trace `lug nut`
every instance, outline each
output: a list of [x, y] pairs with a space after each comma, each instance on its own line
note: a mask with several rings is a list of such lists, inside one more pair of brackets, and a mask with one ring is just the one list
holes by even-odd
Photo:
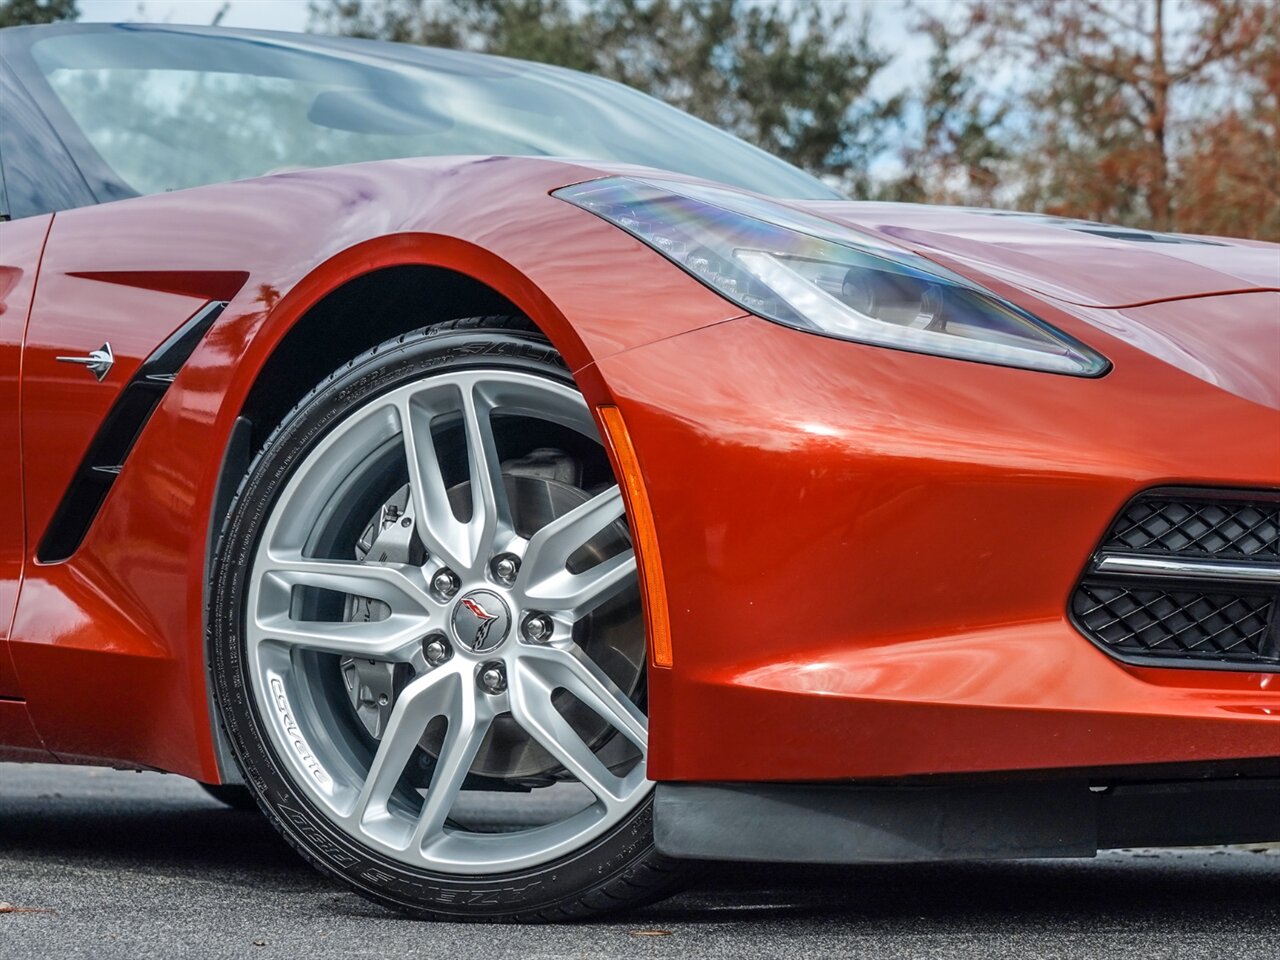
[[492, 568], [495, 578], [506, 585], [514, 582], [519, 570], [519, 559], [511, 554], [505, 554], [496, 558], [493, 563]]
[[496, 695], [504, 691], [507, 685], [505, 673], [501, 664], [496, 662], [492, 662], [483, 665], [478, 676], [479, 686], [488, 693]]
[[460, 586], [460, 582], [456, 574], [447, 569], [442, 569], [433, 576], [432, 586], [439, 595], [445, 599], [449, 599], [456, 594]]
[[550, 617], [544, 614], [533, 614], [525, 618], [523, 625], [523, 632], [527, 640], [536, 643], [543, 643], [549, 641], [554, 629], [554, 625]]
[[450, 650], [448, 645], [443, 639], [435, 638], [426, 643], [424, 647], [424, 654], [428, 662], [433, 666], [437, 666], [449, 658], [450, 654]]

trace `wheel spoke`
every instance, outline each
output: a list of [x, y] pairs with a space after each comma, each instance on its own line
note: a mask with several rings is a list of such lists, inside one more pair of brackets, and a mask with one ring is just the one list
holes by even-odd
[[628, 549], [576, 575], [564, 570], [524, 589], [524, 598], [527, 604], [536, 608], [565, 613], [571, 619], [577, 620], [629, 588], [634, 583], [636, 574], [636, 560], [633, 549]]
[[283, 557], [269, 555], [257, 570], [283, 588], [311, 587], [376, 599], [386, 603], [394, 613], [425, 613], [436, 610], [437, 605], [426, 591], [420, 568], [406, 564], [314, 559], [297, 556]]
[[644, 714], [599, 666], [575, 646], [568, 649], [530, 646], [522, 650], [522, 658], [530, 671], [541, 677], [544, 683], [552, 688], [563, 688], [625, 736], [641, 751], [647, 751], [647, 720]]
[[526, 669], [522, 663], [512, 687], [510, 700], [512, 716], [526, 732], [561, 764], [607, 808], [613, 808], [625, 801], [629, 792], [626, 781], [609, 770], [558, 711], [552, 701], [552, 695], [558, 685], [547, 682], [538, 671]]
[[531, 537], [525, 553], [519, 586], [530, 606], [566, 612], [576, 618], [584, 615], [627, 588], [634, 578], [636, 569], [634, 551], [629, 548], [582, 572], [572, 574], [567, 567], [568, 559], [579, 549], [626, 514], [620, 488], [615, 485], [546, 525]]
[[[433, 420], [441, 414], [457, 410], [460, 402], [456, 389], [452, 386], [409, 396], [398, 404], [412, 497], [418, 534], [428, 552], [461, 572], [470, 569], [473, 554], [467, 525], [456, 518], [449, 500], [442, 466], [431, 431]], [[443, 393], [452, 401], [447, 406], [438, 402]]]
[[358, 824], [367, 827], [392, 818], [387, 805], [399, 781], [415, 752], [428, 724], [438, 716], [447, 716], [456, 711], [457, 700], [469, 694], [464, 688], [465, 680], [458, 671], [436, 670], [410, 683], [397, 699], [351, 815]]
[[417, 850], [442, 834], [445, 821], [453, 807], [493, 719], [493, 713], [486, 698], [481, 699], [473, 693], [474, 686], [469, 684], [451, 701], [447, 719], [448, 726], [411, 842]]
[[[282, 559], [269, 555], [262, 567], [257, 607], [253, 621], [257, 638], [328, 653], [376, 659], [407, 660], [417, 648], [417, 642], [429, 628], [435, 604], [414, 576], [417, 568], [401, 565], [308, 559], [295, 556]], [[293, 612], [294, 587], [308, 587], [378, 600], [386, 604], [390, 612], [385, 619], [370, 621], [323, 621], [294, 619]]]
[[427, 627], [426, 619], [399, 623], [399, 618], [373, 622], [297, 621], [281, 616], [257, 618], [256, 626], [262, 640], [338, 655], [379, 660], [410, 662], [420, 645], [419, 641]]
[[530, 538], [523, 560], [522, 579], [534, 584], [553, 578], [566, 571], [567, 562], [574, 553], [612, 523], [624, 517], [624, 506], [620, 488], [615, 485], [545, 525]]
[[[511, 514], [491, 424], [492, 403], [485, 391], [483, 381], [467, 381], [424, 390], [405, 399], [398, 406], [402, 427], [418, 531], [428, 551], [460, 573], [479, 573], [497, 544], [511, 539]], [[471, 510], [469, 521], [458, 521], [449, 499], [443, 469], [431, 431], [432, 420], [447, 413], [460, 415], [466, 444]]]
[[485, 392], [483, 382], [477, 382], [463, 393], [463, 410], [469, 460], [470, 488], [472, 500], [471, 539], [476, 555], [472, 562], [483, 564], [496, 549], [496, 544], [510, 540], [513, 530], [511, 510], [492, 427], [493, 403]]

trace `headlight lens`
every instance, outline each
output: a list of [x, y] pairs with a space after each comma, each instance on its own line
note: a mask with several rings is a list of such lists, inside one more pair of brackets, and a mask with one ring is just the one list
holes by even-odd
[[980, 286], [921, 257], [821, 219], [744, 194], [699, 185], [616, 177], [565, 187], [554, 194], [622, 228], [746, 311], [789, 326], [863, 343], [954, 358], [1080, 376], [1097, 376], [1107, 371], [1109, 363], [1090, 348]]

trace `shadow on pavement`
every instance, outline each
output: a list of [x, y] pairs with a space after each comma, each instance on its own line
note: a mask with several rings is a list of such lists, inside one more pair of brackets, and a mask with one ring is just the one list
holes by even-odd
[[[1008, 925], [1063, 930], [1157, 926], [1166, 930], [1202, 934], [1221, 928], [1237, 934], [1280, 930], [1280, 855], [1272, 853], [1157, 851], [1106, 855], [1096, 861], [1041, 861], [979, 864], [883, 865], [849, 868], [720, 864], [701, 866], [696, 883], [675, 898], [606, 922], [612, 925], [678, 926], [751, 921], [777, 922], [822, 920], [853, 930], [894, 926], [965, 930], [989, 935]], [[217, 806], [193, 793], [158, 798], [33, 795], [5, 798], [0, 788], [0, 864], [12, 857], [32, 866], [60, 867], [91, 863], [95, 869], [203, 879], [237, 885], [260, 884], [283, 896], [336, 889], [302, 861], [256, 812], [239, 812]], [[350, 917], [389, 915], [353, 895], [335, 898], [338, 912]]]

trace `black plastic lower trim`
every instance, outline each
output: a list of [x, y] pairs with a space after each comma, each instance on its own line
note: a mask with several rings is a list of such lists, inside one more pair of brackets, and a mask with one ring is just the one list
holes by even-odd
[[735, 861], [824, 863], [829, 864], [1090, 857], [1105, 848], [1265, 842], [1280, 840], [1280, 779], [1240, 779], [1101, 786], [1082, 778], [1065, 780], [956, 783], [933, 786], [894, 784], [659, 783], [656, 788], [655, 839], [661, 853], [680, 858]]

